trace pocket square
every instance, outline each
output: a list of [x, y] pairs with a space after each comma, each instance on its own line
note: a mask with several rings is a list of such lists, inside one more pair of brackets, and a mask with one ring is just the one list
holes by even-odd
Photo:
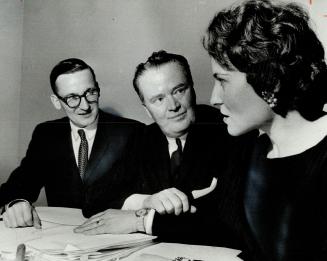
[[217, 178], [213, 178], [211, 183], [210, 186], [202, 189], [197, 190], [193, 190], [192, 193], [194, 199], [196, 199], [204, 196], [210, 193], [216, 188], [217, 184]]

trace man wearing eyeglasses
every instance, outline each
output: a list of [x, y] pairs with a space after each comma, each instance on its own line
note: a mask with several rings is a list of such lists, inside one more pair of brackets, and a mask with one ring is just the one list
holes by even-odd
[[[99, 110], [99, 104], [100, 90], [93, 69], [83, 61], [75, 58], [60, 61], [53, 69], [50, 75], [50, 82], [53, 93], [51, 97], [52, 103], [57, 110], [63, 109], [67, 117], [60, 119], [39, 124], [35, 129], [25, 157], [18, 168], [14, 170], [7, 182], [0, 186], [0, 206], [4, 206], [3, 219], [7, 227], [18, 227], [31, 226], [40, 227], [41, 223], [31, 203], [37, 200], [41, 187], [45, 188], [48, 204], [50, 206], [82, 208], [87, 198], [87, 194], [96, 180], [105, 175], [110, 175], [114, 163], [118, 161], [123, 154], [128, 140], [136, 129], [143, 125], [139, 122], [112, 115]], [[121, 192], [114, 190], [121, 181], [118, 176], [112, 175], [111, 179], [113, 199]]]

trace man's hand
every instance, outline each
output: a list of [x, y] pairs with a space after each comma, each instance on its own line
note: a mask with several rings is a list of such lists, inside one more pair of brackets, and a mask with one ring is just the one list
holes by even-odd
[[35, 209], [29, 202], [25, 201], [20, 201], [9, 207], [6, 210], [3, 214], [3, 220], [6, 227], [14, 228], [19, 227], [33, 226], [38, 229], [41, 228], [41, 221]]
[[134, 211], [126, 210], [109, 209], [105, 211], [97, 214], [93, 216], [86, 221], [81, 225], [74, 229], [74, 233], [81, 233], [89, 235], [104, 234], [108, 233], [111, 234], [126, 234], [130, 233], [137, 232], [137, 218]]
[[174, 213], [176, 216], [183, 212], [187, 212], [190, 210], [191, 213], [193, 213], [197, 210], [194, 206], [190, 206], [188, 198], [185, 193], [175, 188], [169, 188], [149, 196], [144, 200], [142, 208], [150, 208], [155, 209], [158, 213], [163, 214], [169, 214]]

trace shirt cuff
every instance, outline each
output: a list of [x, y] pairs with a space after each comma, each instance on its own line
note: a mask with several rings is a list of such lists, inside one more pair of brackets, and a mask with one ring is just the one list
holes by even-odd
[[17, 203], [21, 202], [25, 202], [31, 205], [30, 202], [24, 199], [16, 199], [9, 202], [9, 203], [5, 205], [5, 211], [8, 211], [6, 210]]
[[144, 225], [146, 234], [152, 235], [152, 228], [154, 217], [155, 211], [154, 209], [150, 209], [150, 210], [146, 216], [144, 220]]
[[133, 194], [130, 196], [125, 200], [123, 205], [121, 209], [124, 210], [138, 210], [142, 208], [143, 208], [143, 203], [145, 199], [150, 195], [147, 194]]
[[191, 192], [194, 199], [197, 199], [206, 195], [210, 193], [216, 188], [217, 184], [217, 178], [213, 178], [211, 183], [209, 187], [203, 189], [195, 190], [194, 190]]

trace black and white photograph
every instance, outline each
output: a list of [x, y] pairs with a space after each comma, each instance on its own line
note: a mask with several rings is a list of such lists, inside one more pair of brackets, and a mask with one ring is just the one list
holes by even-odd
[[321, 261], [327, 258], [327, 0], [0, 0], [0, 223], [0, 261], [51, 261], [55, 260], [100, 261]]

